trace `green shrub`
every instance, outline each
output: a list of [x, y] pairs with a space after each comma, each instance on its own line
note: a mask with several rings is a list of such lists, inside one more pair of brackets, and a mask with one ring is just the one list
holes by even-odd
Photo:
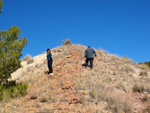
[[63, 41], [63, 45], [72, 45], [71, 41], [69, 40], [71, 39], [67, 39], [64, 41], [63, 39], [62, 43]]
[[0, 0], [0, 14], [2, 12], [1, 9], [3, 4], [3, 0]]
[[20, 58], [22, 56], [22, 52], [23, 48], [27, 45], [28, 41], [27, 41], [26, 37], [23, 37], [19, 38], [19, 33], [20, 35], [21, 31], [18, 26], [14, 26], [8, 29], [10, 30], [7, 31], [0, 31], [0, 83], [1, 85], [8, 84], [9, 80], [10, 78], [11, 80], [11, 74], [21, 67], [21, 63]]
[[4, 96], [4, 94], [8, 97], [12, 98], [16, 98], [20, 96], [25, 96], [27, 94], [27, 90], [28, 86], [27, 84], [17, 84], [14, 86], [8, 86], [0, 85], [0, 101], [2, 101]]

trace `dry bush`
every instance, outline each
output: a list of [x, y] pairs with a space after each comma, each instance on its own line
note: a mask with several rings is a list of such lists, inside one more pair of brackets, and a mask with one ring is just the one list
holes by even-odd
[[116, 88], [123, 90], [125, 92], [127, 92], [127, 87], [124, 82], [120, 82]]
[[45, 108], [45, 112], [43, 113], [54, 113], [54, 109], [53, 106], [49, 106]]
[[140, 72], [139, 76], [146, 76], [147, 78], [148, 74], [145, 70], [145, 72], [142, 72], [144, 71]]
[[96, 99], [96, 93], [95, 89], [93, 89], [89, 92], [89, 96], [93, 99]]
[[27, 67], [27, 73], [32, 72], [34, 71], [33, 67]]
[[54, 85], [50, 84], [49, 87], [50, 90], [55, 90], [56, 88]]
[[150, 102], [146, 107], [144, 111], [144, 113], [150, 113]]
[[80, 99], [80, 105], [81, 103], [84, 107], [86, 105], [86, 101], [84, 96], [81, 96]]
[[143, 84], [135, 84], [133, 87], [133, 92], [136, 92], [143, 93], [145, 89]]
[[132, 63], [134, 62], [125, 56], [122, 58], [122, 61], [125, 63]]
[[133, 68], [132, 69], [130, 65], [125, 65], [127, 64], [123, 65], [123, 67], [121, 67], [120, 71], [123, 72], [130, 73], [130, 72], [134, 73], [135, 72]]
[[120, 101], [120, 99], [113, 97], [109, 95], [109, 97], [108, 95], [106, 102], [107, 100], [107, 105], [106, 110], [110, 110], [114, 113], [120, 113], [122, 108]]
[[31, 95], [30, 99], [36, 100], [38, 97], [38, 96], [34, 94], [35, 95]]
[[133, 109], [132, 105], [128, 102], [124, 102], [123, 105], [123, 109], [124, 113], [133, 113]]
[[30, 59], [31, 58], [33, 58], [29, 55], [26, 55], [23, 60], [24, 61], [26, 61]]
[[147, 83], [145, 83], [145, 92], [150, 93], [150, 87], [149, 82]]
[[56, 96], [54, 95], [50, 95], [49, 98], [50, 101], [54, 103], [58, 102], [57, 101]]
[[60, 49], [53, 49], [52, 51], [53, 53], [57, 53], [64, 52]]
[[34, 60], [31, 56], [31, 58], [27, 60], [27, 64], [30, 64], [34, 62]]
[[44, 96], [40, 98], [40, 102], [44, 103], [47, 102], [48, 102], [48, 101], [47, 97]]
[[60, 102], [66, 103], [65, 102], [67, 101], [65, 97], [61, 97]]
[[35, 63], [35, 68], [37, 68], [37, 69], [41, 67], [41, 64], [37, 63], [36, 65]]
[[137, 67], [143, 70], [149, 70], [150, 69], [148, 65], [144, 64], [140, 64], [140, 63], [136, 66], [139, 66]]
[[62, 43], [63, 41], [63, 45], [72, 45], [71, 41], [69, 40], [71, 39], [67, 39], [64, 41], [63, 39]]
[[150, 100], [149, 96], [146, 94], [145, 93], [142, 99], [143, 102], [149, 102]]
[[122, 102], [121, 99], [117, 98], [119, 97], [114, 97], [111, 95], [106, 95], [108, 96], [106, 102], [107, 100], [107, 105], [106, 109], [110, 110], [112, 113], [133, 113], [133, 109], [130, 103], [128, 102]]

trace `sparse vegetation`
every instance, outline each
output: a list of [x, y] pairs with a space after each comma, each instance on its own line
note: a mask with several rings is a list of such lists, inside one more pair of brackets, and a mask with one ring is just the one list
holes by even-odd
[[150, 96], [149, 98], [148, 94], [144, 94], [143, 98], [142, 99], [143, 102], [150, 102]]
[[23, 61], [27, 61], [32, 58], [30, 55], [26, 55], [23, 60]]
[[122, 59], [124, 62], [128, 63], [132, 63], [134, 62], [127, 57], [125, 55]]
[[53, 94], [52, 93], [49, 97], [49, 100], [54, 103], [57, 102], [56, 96]]
[[126, 102], [122, 102], [118, 97], [109, 96], [108, 98], [107, 96], [107, 101], [108, 105], [107, 105], [106, 109], [110, 110], [114, 113], [123, 113], [121, 112], [128, 113], [133, 113], [133, 109], [130, 103]]
[[150, 113], [150, 104], [149, 102], [146, 106], [145, 111], [144, 109], [144, 113]]
[[149, 62], [145, 62], [145, 63], [140, 62], [139, 64], [144, 64], [148, 66], [149, 68], [150, 66], [150, 60]]
[[63, 41], [63, 45], [72, 45], [71, 41], [69, 40], [71, 39], [67, 39], [64, 41], [63, 39], [62, 43]]
[[31, 64], [35, 61], [34, 60], [32, 57], [27, 60], [27, 64]]
[[124, 102], [123, 105], [123, 109], [124, 113], [133, 113], [133, 109], [132, 105], [128, 102]]
[[[30, 101], [37, 102], [40, 106], [36, 108], [41, 110], [43, 112], [50, 112], [56, 109], [60, 111], [64, 109], [71, 109], [70, 113], [71, 112], [75, 112], [78, 107], [74, 109], [74, 103], [78, 105], [83, 109], [90, 108], [87, 110], [94, 109], [94, 110], [90, 112], [100, 112], [104, 113], [108, 112], [117, 113], [133, 113], [133, 109], [135, 110], [136, 108], [132, 108], [132, 104], [134, 99], [136, 98], [136, 94], [141, 95], [139, 101], [143, 101], [144, 107], [149, 101], [149, 94], [150, 90], [149, 81], [149, 70], [143, 69], [133, 62], [129, 60], [122, 59], [114, 55], [110, 55], [102, 50], [97, 50], [98, 56], [101, 56], [95, 59], [94, 66], [93, 70], [83, 69], [85, 68], [79, 68], [82, 70], [75, 73], [75, 78], [71, 78], [73, 72], [79, 69], [78, 68], [74, 68], [72, 64], [80, 66], [82, 59], [83, 61], [82, 54], [86, 48], [86, 47], [79, 45], [71, 45], [69, 46], [62, 46], [54, 49], [54, 51], [52, 50], [54, 58], [54, 69], [56, 76], [49, 79], [43, 75], [45, 71], [47, 75], [47, 71], [46, 62], [44, 65], [43, 62], [46, 56], [47, 55], [43, 54], [34, 58], [40, 59], [34, 61], [31, 65], [27, 65], [26, 61], [22, 63], [23, 67], [17, 71], [20, 71], [23, 78], [23, 82], [26, 78], [32, 79], [30, 83], [32, 88], [28, 90], [32, 92], [29, 95]], [[70, 89], [63, 89], [64, 85], [62, 81], [66, 81], [65, 80], [74, 82]], [[72, 60], [76, 55], [72, 54], [72, 50], [81, 53], [81, 57], [77, 59]], [[31, 91], [34, 87], [38, 87], [37, 91], [34, 92]], [[70, 104], [68, 108], [65, 108], [67, 103]], [[4, 98], [8, 98], [7, 97], [4, 93]], [[51, 107], [49, 107], [49, 103], [51, 103]], [[53, 107], [58, 105], [58, 108]], [[39, 73], [41, 71], [42, 77]], [[30, 103], [34, 106], [34, 103]], [[29, 104], [29, 110], [31, 108]], [[69, 95], [66, 93], [69, 92]], [[139, 72], [143, 72], [142, 74]], [[74, 85], [75, 82], [75, 87]], [[130, 100], [128, 101], [125, 100]], [[38, 75], [37, 74], [38, 71]]]
[[89, 96], [93, 99], [97, 98], [96, 97], [96, 94], [95, 89], [93, 89], [89, 92]]
[[146, 72], [142, 72], [144, 71], [140, 72], [139, 76], [148, 76], [147, 72], [145, 71]]
[[38, 97], [38, 96], [34, 94], [35, 95], [31, 95], [30, 99], [36, 100]]
[[142, 93], [144, 92], [144, 85], [142, 84], [135, 84], [133, 87], [133, 92], [137, 92]]
[[135, 72], [134, 71], [131, 67], [130, 65], [123, 65], [123, 67], [119, 70], [121, 71], [123, 71], [127, 73], [133, 72], [131, 73]]
[[40, 102], [44, 103], [47, 102], [48, 102], [48, 101], [47, 97], [44, 96], [40, 98]]

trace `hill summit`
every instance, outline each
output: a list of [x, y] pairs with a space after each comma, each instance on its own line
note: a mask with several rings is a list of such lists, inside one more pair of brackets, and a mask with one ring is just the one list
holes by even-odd
[[15, 99], [11, 99], [8, 102], [4, 100], [0, 104], [0, 112], [13, 113], [76, 113], [145, 113], [150, 113], [150, 87], [149, 83], [150, 79], [150, 70], [144, 65], [140, 65], [135, 63], [131, 60], [126, 57], [121, 58], [115, 55], [108, 54], [108, 53], [100, 49], [96, 50], [97, 56], [94, 60], [94, 68], [91, 70], [82, 66], [85, 63], [84, 58], [84, 52], [87, 47], [80, 45], [65, 45], [53, 49], [52, 51], [54, 63], [53, 64], [54, 72], [54, 76], [48, 78], [46, 72], [48, 70], [47, 65], [45, 62], [46, 56], [46, 52], [38, 56], [34, 57], [27, 55], [22, 62], [22, 67], [12, 74], [12, 79], [20, 83], [24, 82], [29, 84], [28, 92], [26, 96]]

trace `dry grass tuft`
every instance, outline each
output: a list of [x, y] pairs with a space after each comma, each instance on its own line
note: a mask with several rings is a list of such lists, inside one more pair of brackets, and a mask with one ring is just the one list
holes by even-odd
[[114, 97], [110, 95], [108, 96], [106, 102], [107, 100], [107, 105], [106, 109], [112, 111], [112, 113], [133, 113], [133, 109], [131, 104], [128, 102], [122, 102], [118, 97]]
[[27, 61], [32, 58], [30, 55], [26, 55], [23, 60], [23, 61]]
[[34, 60], [32, 57], [27, 60], [27, 64], [31, 64], [35, 61]]
[[148, 74], [146, 71], [142, 72], [144, 71], [140, 72], [139, 76], [146, 76], [147, 78]]
[[37, 95], [31, 95], [30, 99], [36, 100], [38, 97]]
[[124, 113], [133, 113], [133, 109], [132, 105], [128, 102], [124, 102], [123, 105], [123, 109]]
[[144, 113], [150, 113], [150, 102], [146, 107], [144, 111]]
[[144, 90], [144, 85], [142, 84], [135, 84], [133, 87], [133, 92], [136, 92], [143, 93], [145, 89]]
[[40, 102], [44, 103], [47, 102], [48, 102], [48, 101], [47, 97], [44, 96], [40, 98]]
[[69, 40], [71, 39], [67, 39], [64, 41], [63, 39], [62, 43], [63, 41], [63, 45], [72, 45], [71, 41]]
[[150, 98], [149, 98], [148, 94], [144, 94], [143, 98], [142, 99], [143, 102], [150, 102]]

